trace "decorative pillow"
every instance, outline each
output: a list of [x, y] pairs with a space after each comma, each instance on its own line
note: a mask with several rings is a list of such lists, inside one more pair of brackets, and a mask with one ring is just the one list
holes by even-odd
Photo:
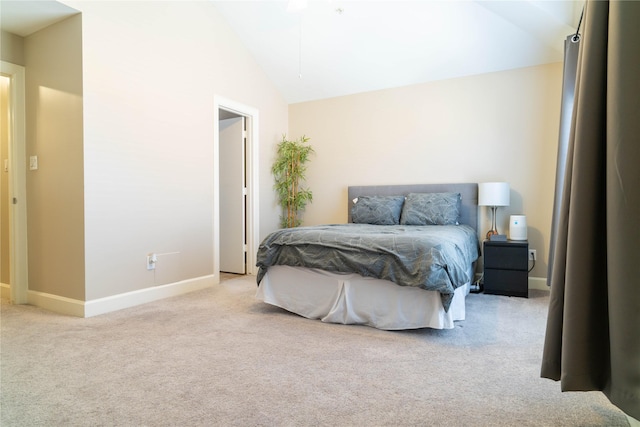
[[411, 193], [407, 195], [401, 215], [400, 225], [458, 225], [460, 216], [461, 198], [460, 193]]
[[404, 201], [404, 196], [359, 196], [351, 211], [353, 223], [361, 223], [381, 225], [398, 225]]

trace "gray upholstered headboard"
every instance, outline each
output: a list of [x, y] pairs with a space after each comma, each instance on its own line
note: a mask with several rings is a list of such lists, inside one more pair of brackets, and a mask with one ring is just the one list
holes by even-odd
[[352, 222], [351, 213], [354, 199], [360, 196], [385, 195], [406, 195], [410, 193], [456, 192], [461, 194], [462, 199], [461, 210], [461, 218], [460, 223], [469, 225], [478, 230], [478, 187], [477, 183], [455, 183], [453, 184], [425, 184], [403, 185], [373, 186], [348, 186], [348, 222]]

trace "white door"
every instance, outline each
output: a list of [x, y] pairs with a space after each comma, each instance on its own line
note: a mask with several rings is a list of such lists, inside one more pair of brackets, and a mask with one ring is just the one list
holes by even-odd
[[[11, 285], [10, 273], [11, 269], [10, 262], [11, 257], [10, 236], [10, 212], [11, 202], [9, 181], [12, 170], [9, 166], [9, 155], [11, 140], [11, 136], [9, 130], [9, 115], [4, 112], [10, 110], [10, 77], [1, 74], [0, 77], [0, 110], [3, 113], [0, 118], [0, 124], [1, 144], [0, 157], [2, 169], [0, 173], [0, 193], [1, 197], [0, 202], [0, 283], [2, 283], [2, 299], [10, 299], [7, 286]], [[5, 295], [5, 289], [7, 289], [7, 295]]]
[[245, 180], [245, 154], [244, 117], [237, 117], [219, 121], [220, 195], [220, 271], [241, 274], [246, 274], [245, 247], [246, 249], [245, 208], [246, 187]]

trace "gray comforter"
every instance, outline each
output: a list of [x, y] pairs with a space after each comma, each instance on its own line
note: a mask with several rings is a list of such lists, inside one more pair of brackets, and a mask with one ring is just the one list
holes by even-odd
[[444, 310], [448, 310], [456, 288], [472, 281], [473, 270], [469, 267], [479, 257], [479, 244], [475, 230], [467, 225], [408, 226], [396, 225], [338, 224], [292, 228], [277, 230], [265, 238], [259, 247], [257, 255], [257, 265], [259, 269], [257, 279], [258, 285], [269, 267], [275, 265], [297, 266], [344, 273], [357, 273], [363, 276], [384, 279], [403, 286], [413, 286], [441, 292]]

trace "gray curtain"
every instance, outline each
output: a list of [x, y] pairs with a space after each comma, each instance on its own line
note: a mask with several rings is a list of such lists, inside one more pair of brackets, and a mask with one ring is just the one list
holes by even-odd
[[588, 1], [585, 9], [582, 39], [578, 62], [574, 106], [567, 158], [565, 180], [551, 283], [551, 294], [541, 373], [542, 377], [559, 380], [563, 391], [601, 390], [612, 402], [630, 416], [640, 420], [640, 188], [640, 30], [640, 1]]
[[548, 262], [547, 283], [549, 286], [551, 280], [553, 268], [553, 261], [555, 253], [555, 247], [557, 243], [557, 229], [560, 221], [563, 191], [569, 141], [573, 108], [578, 56], [581, 37], [576, 33], [566, 37], [564, 48], [563, 78], [561, 108], [556, 173], [556, 179], [554, 203], [550, 239], [550, 245]]

